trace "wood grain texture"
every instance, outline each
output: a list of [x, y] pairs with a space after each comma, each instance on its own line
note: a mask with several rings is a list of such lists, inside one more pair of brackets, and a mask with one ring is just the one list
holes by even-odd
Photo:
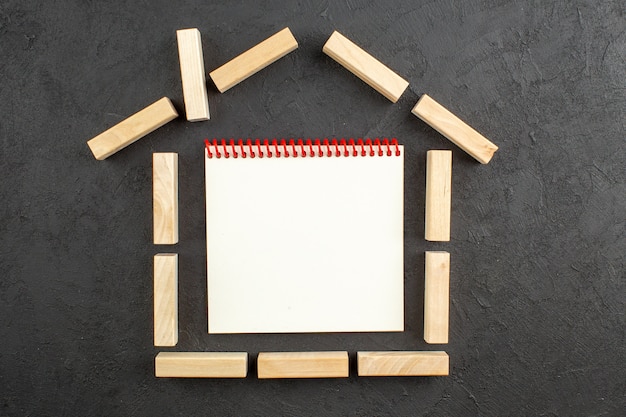
[[176, 346], [178, 339], [178, 254], [155, 254], [154, 259], [153, 296], [154, 298], [154, 346]]
[[347, 352], [337, 351], [332, 352], [267, 352], [259, 353], [257, 362], [258, 372], [258, 378], [262, 379], [277, 378], [341, 378], [349, 376], [349, 361]]
[[247, 376], [248, 364], [248, 354], [245, 352], [159, 352], [155, 358], [155, 377], [203, 378], [244, 378]]
[[341, 34], [335, 30], [323, 47], [323, 52], [332, 58], [373, 88], [391, 101], [396, 103], [407, 87], [409, 83], [389, 68]]
[[166, 97], [164, 97], [154, 103], [124, 120], [116, 125], [90, 140], [87, 143], [93, 154], [97, 160], [103, 160], [179, 116], [171, 101]]
[[289, 28], [285, 28], [257, 45], [216, 69], [209, 74], [219, 91], [223, 93], [232, 87], [296, 49], [298, 45]]
[[425, 93], [419, 100], [412, 110], [412, 113], [417, 116], [481, 163], [486, 164], [490, 161], [494, 154], [499, 149], [496, 145], [487, 139]]
[[182, 84], [186, 115], [187, 120], [192, 122], [197, 121], [210, 120], [207, 91], [204, 67], [204, 61], [202, 48], [201, 35], [197, 28], [189, 28], [176, 31]]
[[431, 150], [427, 152], [426, 175], [425, 223], [425, 239], [429, 241], [450, 241], [450, 235], [451, 202], [452, 168], [452, 152], [448, 150]]
[[443, 344], [448, 343], [449, 323], [449, 294], [450, 272], [450, 253], [442, 251], [427, 251], [425, 254], [425, 282], [424, 305], [424, 338], [427, 343], [434, 344]]
[[449, 358], [446, 352], [440, 351], [391, 351], [387, 352], [357, 352], [358, 376], [445, 376], [449, 374]]
[[154, 244], [177, 244], [179, 239], [178, 214], [178, 153], [153, 153], [153, 212], [154, 234]]

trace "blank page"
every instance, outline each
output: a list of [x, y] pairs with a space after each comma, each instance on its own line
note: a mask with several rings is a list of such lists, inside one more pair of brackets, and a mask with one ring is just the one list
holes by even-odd
[[[272, 145], [225, 147], [208, 146], [205, 152], [206, 182], [208, 321], [209, 333], [261, 333], [402, 331], [404, 327], [403, 260], [403, 147], [394, 145], [387, 156], [388, 147], [383, 145], [384, 156], [378, 156], [378, 147], [374, 145], [375, 155], [361, 156], [361, 146], [331, 147], [332, 156], [326, 156], [328, 147], [314, 145], [315, 156], [311, 156], [309, 147], [289, 146], [290, 156], [286, 157], [283, 149]], [[259, 150], [264, 150], [265, 157], [259, 158]], [[341, 149], [341, 156], [334, 156], [337, 149]], [[353, 147], [360, 156], [352, 156]], [[344, 156], [344, 150], [350, 150], [350, 156]], [[317, 156], [321, 148], [325, 156]], [[237, 149], [238, 159], [232, 154]], [[251, 151], [257, 154], [251, 159]]]

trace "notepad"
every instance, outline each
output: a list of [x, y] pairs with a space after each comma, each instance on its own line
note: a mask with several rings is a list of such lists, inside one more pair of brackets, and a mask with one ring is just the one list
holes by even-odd
[[396, 140], [219, 140], [207, 141], [205, 149], [207, 252], [208, 333], [272, 333], [404, 331], [403, 258], [403, 171], [404, 149]]

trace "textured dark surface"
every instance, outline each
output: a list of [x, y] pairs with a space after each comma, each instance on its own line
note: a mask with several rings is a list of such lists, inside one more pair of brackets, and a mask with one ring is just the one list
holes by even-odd
[[[625, 269], [626, 168], [626, 9], [623, 2], [471, 1], [315, 2], [187, 2], [175, 7], [168, 2], [3, 1], [0, 9], [0, 415], [430, 415], [624, 415], [626, 408], [626, 276]], [[206, 137], [397, 136], [406, 147], [405, 249], [406, 331], [400, 334], [206, 335], [206, 292], [202, 140]], [[209, 82], [211, 121], [192, 124], [180, 118], [103, 162], [94, 160], [85, 141], [164, 95], [183, 112], [175, 29], [194, 26], [201, 30], [207, 72], [287, 25], [301, 44], [298, 50], [222, 95]], [[243, 380], [158, 380], [153, 376], [151, 256], [161, 250], [180, 253], [180, 342], [176, 350], [248, 350], [253, 358], [250, 376]], [[258, 381], [253, 361], [261, 350], [337, 350], [361, 350], [446, 350], [452, 359], [450, 377], [358, 379], [353, 362], [349, 380]], [[335, 28], [411, 81], [399, 103], [393, 105], [322, 53], [322, 44]], [[422, 341], [423, 251], [440, 249], [452, 252], [450, 345], [429, 347]], [[439, 148], [454, 149], [452, 241], [439, 244], [423, 241], [425, 151]], [[172, 150], [180, 154], [180, 244], [174, 247], [152, 246], [151, 153]], [[409, 113], [412, 106], [425, 91], [501, 146], [489, 165], [480, 165]]]

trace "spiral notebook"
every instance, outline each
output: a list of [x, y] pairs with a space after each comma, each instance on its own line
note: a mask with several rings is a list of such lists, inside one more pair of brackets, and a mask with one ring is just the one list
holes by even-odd
[[404, 149], [395, 139], [367, 140], [219, 140], [207, 141], [205, 152], [206, 186], [208, 333], [276, 333], [402, 331], [404, 326], [403, 263], [403, 171]]

